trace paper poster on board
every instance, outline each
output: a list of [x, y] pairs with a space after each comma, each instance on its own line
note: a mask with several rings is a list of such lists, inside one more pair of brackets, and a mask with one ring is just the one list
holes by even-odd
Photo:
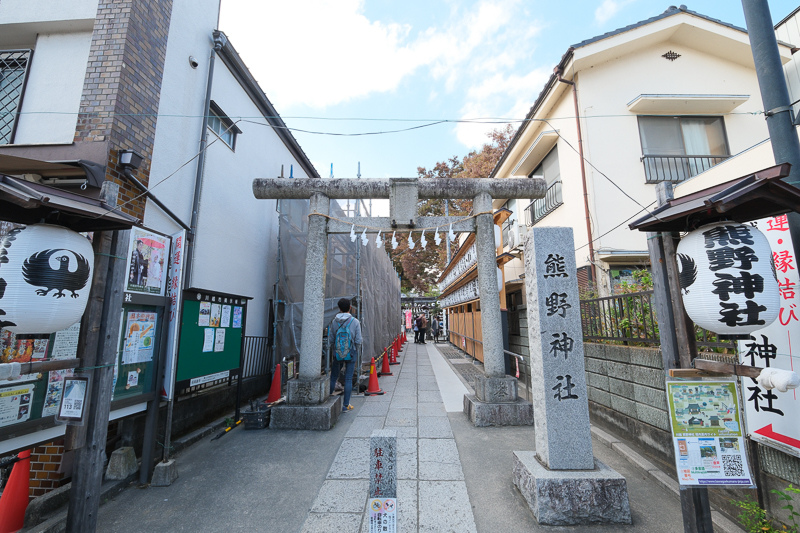
[[236, 305], [233, 309], [233, 315], [232, 328], [242, 328], [242, 314], [243, 308]]
[[220, 352], [224, 351], [225, 339], [225, 334], [226, 330], [222, 328], [216, 328], [216, 333], [214, 345], [214, 352]]
[[170, 238], [144, 229], [135, 227], [131, 229], [128, 257], [128, 275], [125, 287], [125, 291], [165, 296], [170, 246]]
[[48, 381], [42, 412], [42, 417], [56, 415], [60, 402], [63, 389], [64, 379], [73, 375], [73, 369], [67, 369], [65, 370], [57, 370], [49, 372]]
[[156, 329], [156, 313], [144, 311], [130, 311], [126, 313], [125, 338], [123, 346], [122, 364], [128, 364], [153, 361]]
[[210, 323], [211, 306], [210, 302], [201, 302], [199, 306], [199, 311], [198, 326], [203, 327], [208, 327]]
[[222, 305], [222, 312], [220, 322], [220, 327], [226, 328], [230, 327], [231, 313], [231, 305]]
[[215, 327], [215, 328], [220, 326], [221, 310], [221, 304], [212, 303], [211, 306], [210, 322], [209, 325], [211, 327]]
[[214, 340], [214, 334], [215, 328], [204, 328], [204, 339], [202, 351], [205, 352], [210, 352], [213, 350]]
[[31, 404], [35, 387], [34, 383], [0, 388], [0, 427], [26, 421], [30, 418]]
[[80, 322], [78, 322], [64, 330], [56, 332], [51, 353], [51, 358], [55, 359], [70, 358], [77, 357], [78, 341], [80, 330]]
[[754, 486], [747, 459], [743, 427], [739, 414], [738, 388], [736, 381], [668, 381], [666, 385], [671, 427], [674, 444], [676, 467], [679, 484], [689, 486]]

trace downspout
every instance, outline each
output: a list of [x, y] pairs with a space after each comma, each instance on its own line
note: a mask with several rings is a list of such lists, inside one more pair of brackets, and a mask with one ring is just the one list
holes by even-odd
[[591, 228], [585, 167], [585, 163], [582, 142], [582, 137], [576, 85], [574, 81], [565, 80], [562, 76], [563, 72], [563, 68], [559, 66], [554, 71], [558, 81], [570, 85], [572, 89], [576, 122], [576, 126], [578, 142], [578, 151], [580, 159], [580, 166], [584, 203], [585, 219], [589, 250], [592, 279], [597, 285], [598, 281], [595, 263], [595, 258]]
[[210, 106], [213, 77], [216, 53], [220, 52], [226, 43], [226, 37], [221, 34], [216, 34], [213, 41], [214, 45], [210, 55], [207, 81], [206, 94], [204, 102], [201, 135], [192, 206], [192, 213], [188, 238], [188, 250], [184, 284], [184, 288], [193, 287], [193, 266], [195, 258], [195, 244], [199, 214], [199, 207], [206, 156], [205, 151], [207, 147], [208, 129], [208, 115]]

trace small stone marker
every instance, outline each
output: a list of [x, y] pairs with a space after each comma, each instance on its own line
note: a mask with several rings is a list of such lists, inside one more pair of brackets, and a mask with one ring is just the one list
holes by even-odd
[[514, 451], [513, 479], [540, 524], [565, 525], [588, 523], [631, 523], [626, 479], [594, 458], [592, 449], [580, 309], [572, 229], [555, 227], [541, 228], [535, 226], [528, 232], [524, 247], [526, 292], [528, 304], [528, 324], [536, 452]]
[[368, 499], [368, 521], [370, 533], [396, 533], [397, 527], [397, 430], [374, 430], [370, 438], [370, 483]]
[[396, 498], [397, 490], [397, 430], [374, 430], [370, 438], [370, 477], [369, 498]]

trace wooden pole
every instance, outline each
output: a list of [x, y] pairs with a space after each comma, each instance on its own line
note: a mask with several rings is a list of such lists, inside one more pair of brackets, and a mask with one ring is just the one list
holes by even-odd
[[[676, 368], [691, 368], [691, 361], [696, 355], [696, 348], [693, 324], [686, 314], [682, 304], [675, 252], [676, 248], [675, 239], [672, 234], [660, 234], [648, 233], [648, 247], [651, 253], [651, 266], [653, 275], [654, 293], [665, 374]], [[685, 533], [714, 533], [712, 523], [707, 488], [680, 488], [681, 508]], [[663, 182], [657, 184], [656, 191], [659, 207], [674, 197], [671, 183]]]
[[128, 240], [126, 232], [95, 232], [95, 273], [90, 291], [89, 307], [84, 316], [79, 344], [79, 353], [85, 369], [90, 378], [89, 400], [87, 406], [88, 412], [83, 426], [68, 426], [65, 439], [67, 449], [75, 449], [75, 454], [66, 528], [67, 533], [93, 533], [96, 529], [105, 455], [105, 449], [112, 392], [114, 366], [117, 355], [122, 302]]

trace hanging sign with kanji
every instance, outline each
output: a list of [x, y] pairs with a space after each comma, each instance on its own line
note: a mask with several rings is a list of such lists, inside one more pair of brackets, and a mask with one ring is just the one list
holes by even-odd
[[[739, 342], [739, 356], [742, 364], [796, 371], [800, 371], [800, 353], [797, 349], [800, 338], [800, 279], [786, 215], [757, 220], [752, 224], [758, 227], [767, 238], [771, 247], [780, 297], [780, 307], [778, 317], [771, 325], [751, 333], [750, 338]], [[742, 378], [742, 394], [745, 404], [745, 418], [748, 435], [752, 439], [800, 458], [800, 400], [796, 389], [782, 393], [774, 389], [769, 390], [759, 385], [753, 378]]]

